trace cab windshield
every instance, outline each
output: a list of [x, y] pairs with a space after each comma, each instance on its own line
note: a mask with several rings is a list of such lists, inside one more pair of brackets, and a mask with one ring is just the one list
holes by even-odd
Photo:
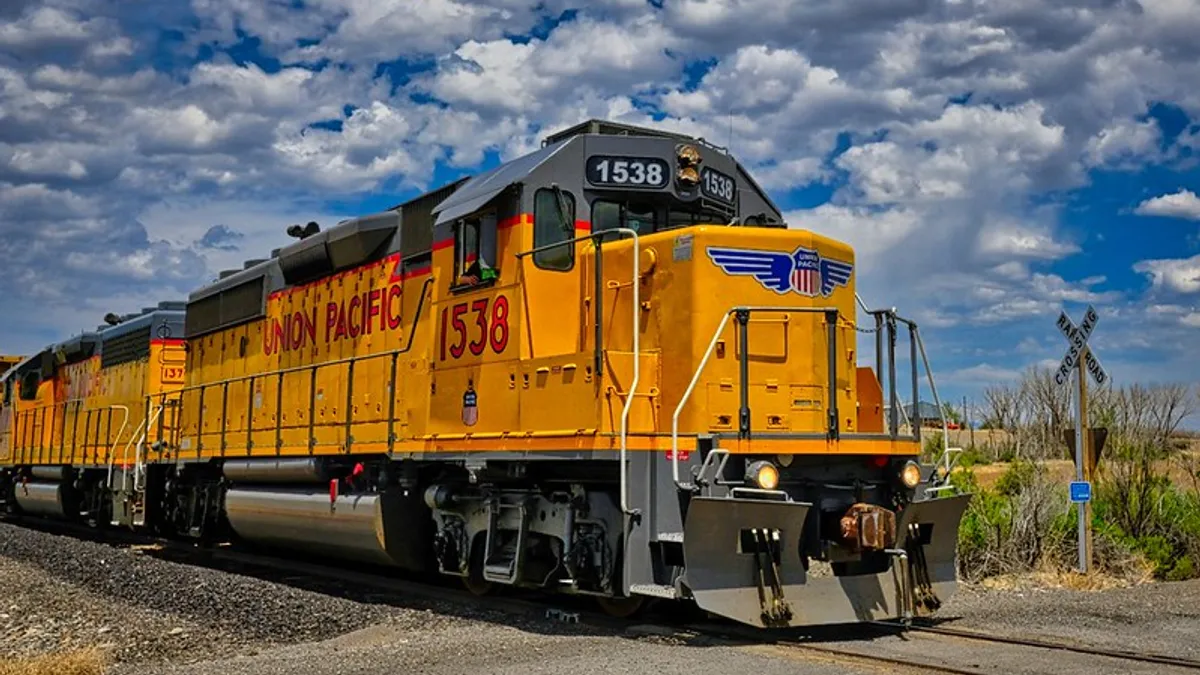
[[641, 235], [681, 228], [699, 224], [724, 224], [729, 218], [717, 212], [696, 207], [691, 209], [684, 205], [676, 204], [656, 204], [652, 202], [631, 200], [627, 201], [595, 200], [592, 204], [592, 232], [598, 232], [619, 228], [629, 228]]

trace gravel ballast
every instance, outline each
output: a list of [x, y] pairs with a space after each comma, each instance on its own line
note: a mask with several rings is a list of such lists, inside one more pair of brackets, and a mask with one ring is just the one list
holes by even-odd
[[1067, 642], [1104, 648], [1154, 653], [1193, 659], [1200, 659], [1200, 596], [1200, 579], [1180, 582], [1163, 582], [1097, 591], [1083, 591], [1058, 588], [1025, 588], [1006, 590], [965, 589], [951, 598], [939, 615], [949, 627], [986, 632], [1005, 636]]
[[[692, 673], [698, 668], [738, 672], [834, 675], [861, 672], [843, 662], [835, 665], [767, 645], [744, 647], [685, 644], [654, 638], [655, 631], [615, 631], [487, 610], [465, 602], [435, 603], [425, 599], [388, 595], [376, 597], [367, 589], [336, 595], [205, 567], [182, 564], [122, 548], [0, 523], [0, 659], [99, 645], [117, 662], [110, 675], [161, 673], [176, 675], [237, 675], [241, 673], [343, 675], [350, 673], [509, 673], [527, 675], [573, 671], [593, 673]], [[1200, 658], [1200, 580], [1102, 591], [963, 588], [939, 613], [946, 625], [989, 633], [1072, 641], [1111, 648]], [[926, 640], [926, 652], [940, 651], [952, 664], [978, 651], [972, 642], [956, 651], [946, 643]], [[846, 634], [830, 644], [880, 651], [890, 642]], [[1054, 670], [1063, 663], [1026, 659], [1029, 672], [1091, 672], [1085, 668]], [[908, 640], [893, 640], [891, 648], [902, 654]], [[1009, 657], [997, 656], [989, 667], [1002, 668]]]
[[130, 550], [0, 523], [0, 655], [31, 654], [66, 647], [100, 644], [110, 647], [118, 660], [211, 658], [255, 645], [274, 645], [325, 639], [371, 625], [385, 623], [430, 626], [449, 620], [432, 611], [356, 601], [251, 577], [159, 559]]

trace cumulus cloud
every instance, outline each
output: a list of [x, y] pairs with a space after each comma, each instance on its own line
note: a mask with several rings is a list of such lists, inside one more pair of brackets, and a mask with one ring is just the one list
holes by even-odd
[[[1086, 254], [1089, 234], [1062, 226], [1069, 195], [1098, 170], [1136, 171], [1200, 148], [1194, 127], [1171, 139], [1147, 113], [1152, 102], [1166, 102], [1200, 120], [1199, 14], [1167, 0], [1131, 4], [1068, 0], [1049, 8], [1018, 0], [984, 2], [719, 0], [647, 3], [642, 0], [600, 0], [580, 9], [564, 1], [476, 3], [465, 0], [311, 0], [301, 10], [293, 0], [177, 0], [161, 4], [156, 19], [171, 35], [149, 32], [130, 6], [101, 0], [20, 0], [0, 5], [0, 262], [0, 296], [14, 306], [41, 309], [24, 345], [50, 338], [84, 313], [178, 297], [211, 277], [288, 241], [282, 230], [292, 222], [336, 222], [366, 196], [405, 195], [479, 166], [487, 157], [509, 158], [536, 148], [543, 134], [595, 116], [694, 134], [731, 148], [781, 205], [805, 188], [824, 195], [812, 208], [788, 208], [787, 221], [852, 243], [862, 292], [869, 303], [901, 306], [931, 329], [947, 330], [946, 351], [955, 353], [962, 330], [1033, 353], [1024, 328], [1072, 304], [1094, 303], [1130, 322], [1151, 321], [1161, 331], [1195, 329], [1195, 310], [1175, 297], [1200, 291], [1200, 260], [1141, 260], [1134, 269], [1148, 278], [1153, 303], [1114, 288], [1110, 269], [1068, 274], [1056, 264]], [[1200, 219], [1200, 198], [1183, 190], [1143, 201], [1136, 213]], [[995, 356], [953, 364], [958, 372], [995, 379], [1012, 369]], [[1151, 318], [1144, 306], [1174, 307]], [[1118, 330], [1104, 339], [1134, 341]]]
[[1136, 207], [1134, 212], [1139, 215], [1190, 219], [1191, 220], [1200, 220], [1200, 198], [1190, 190], [1181, 188], [1178, 192], [1163, 195], [1145, 200]]
[[1188, 294], [1200, 292], [1200, 254], [1187, 259], [1160, 259], [1140, 261], [1134, 265], [1133, 270], [1148, 276], [1153, 287], [1171, 292]]

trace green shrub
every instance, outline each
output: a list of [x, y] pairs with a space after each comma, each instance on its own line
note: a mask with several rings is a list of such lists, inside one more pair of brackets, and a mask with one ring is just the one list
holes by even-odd
[[940, 431], [936, 431], [925, 435], [922, 446], [922, 461], [930, 463], [935, 462], [940, 459], [944, 450], [943, 443], [943, 435]]
[[1171, 581], [1182, 581], [1192, 579], [1197, 577], [1196, 566], [1191, 555], [1177, 560], [1172, 568], [1166, 575], [1166, 580]]
[[995, 488], [997, 492], [1006, 497], [1012, 497], [1017, 495], [1026, 487], [1032, 485], [1042, 471], [1039, 466], [1030, 461], [1024, 460], [1014, 460], [997, 481]]

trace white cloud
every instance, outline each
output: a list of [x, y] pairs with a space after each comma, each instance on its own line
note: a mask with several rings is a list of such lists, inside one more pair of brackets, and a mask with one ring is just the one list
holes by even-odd
[[982, 363], [955, 371], [942, 376], [942, 379], [951, 381], [988, 384], [992, 384], [1020, 379], [1021, 371], [1015, 368], [1004, 367], [986, 363]]
[[[1197, 292], [1198, 259], [1146, 260], [1135, 268], [1151, 280], [1149, 300], [1120, 291], [1121, 275], [1083, 254], [1104, 232], [1067, 230], [1062, 223], [1092, 169], [1135, 172], [1152, 162], [1171, 169], [1200, 135], [1189, 129], [1165, 149], [1163, 131], [1146, 115], [1150, 102], [1167, 102], [1200, 120], [1198, 13], [1170, 0], [1146, 0], [1141, 6], [1068, 0], [1047, 8], [1019, 0], [933, 4], [918, 0], [850, 0], [838, 3], [768, 0], [683, 0], [656, 7], [641, 0], [602, 0], [562, 22], [565, 1], [311, 0], [301, 11], [292, 0], [192, 0], [156, 5], [156, 23], [186, 36], [166, 47], [143, 29], [138, 7], [93, 0], [9, 1], [0, 11], [0, 260], [4, 309], [24, 308], [39, 321], [15, 340], [40, 341], [90, 315], [183, 295], [216, 273], [285, 243], [281, 230], [292, 222], [333, 222], [366, 194], [374, 202], [497, 155], [506, 159], [535, 148], [544, 133], [596, 116], [690, 133], [730, 147], [784, 206], [787, 192], [816, 185], [834, 192], [828, 203], [787, 213], [788, 222], [853, 244], [860, 290], [869, 304], [896, 305], [921, 322], [948, 355], [972, 355], [949, 369], [990, 378], [1046, 351], [1044, 323], [1063, 308], [1090, 301], [1105, 312], [1104, 340], [1153, 358], [1196, 327], [1196, 309], [1172, 295]], [[256, 40], [265, 56], [261, 66], [243, 60]], [[1117, 326], [1153, 326], [1150, 338]], [[1148, 199], [1143, 208], [1181, 207]], [[200, 47], [216, 55], [192, 64]], [[241, 42], [237, 61], [222, 51]], [[1068, 275], [1055, 265], [1078, 260]]]
[[1141, 167], [1148, 161], [1156, 158], [1161, 137], [1161, 131], [1156, 120], [1137, 121], [1126, 118], [1102, 130], [1088, 141], [1085, 147], [1085, 163], [1090, 167], [1108, 166], [1134, 170]]
[[1181, 188], [1178, 192], [1159, 196], [1145, 200], [1138, 205], [1134, 211], [1138, 215], [1180, 218], [1195, 220], [1200, 220], [1200, 197], [1188, 189]]
[[1134, 271], [1144, 274], [1149, 278], [1154, 289], [1160, 289], [1172, 292], [1188, 294], [1200, 292], [1200, 254], [1187, 259], [1160, 259], [1140, 261], [1133, 266]]
[[665, 50], [678, 46], [679, 40], [666, 31], [662, 24], [646, 17], [620, 25], [584, 17], [560, 27], [544, 40], [536, 39], [522, 45], [503, 39], [482, 42], [473, 40], [466, 42], [442, 61], [434, 75], [421, 79], [420, 86], [442, 101], [476, 109], [483, 113], [521, 115], [530, 113], [554, 120], [559, 109], [598, 90], [613, 91], [634, 90], [674, 77], [683, 65], [668, 56]]

